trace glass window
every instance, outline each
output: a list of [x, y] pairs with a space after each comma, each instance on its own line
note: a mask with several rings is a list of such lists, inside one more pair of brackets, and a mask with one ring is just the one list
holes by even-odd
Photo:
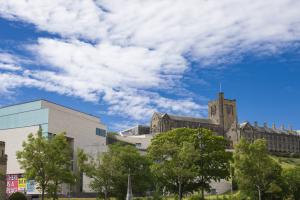
[[141, 148], [142, 144], [141, 146], [141, 143], [135, 143], [136, 148]]
[[103, 137], [106, 137], [106, 130], [98, 128], [96, 128], [96, 135]]

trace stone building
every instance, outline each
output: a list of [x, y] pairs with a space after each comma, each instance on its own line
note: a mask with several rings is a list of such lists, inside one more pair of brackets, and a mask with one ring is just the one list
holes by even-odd
[[0, 142], [0, 199], [6, 199], [6, 177], [7, 161], [7, 155], [5, 153], [5, 143], [1, 141]]
[[[254, 126], [247, 122], [240, 124], [238, 122], [236, 100], [225, 99], [223, 93], [219, 93], [217, 99], [209, 102], [208, 105], [208, 118], [199, 118], [173, 115], [166, 113], [161, 113], [155, 112], [151, 119], [149, 127], [140, 125], [120, 132], [120, 135], [116, 137], [116, 140], [123, 141], [134, 145], [139, 149], [145, 152], [151, 143], [151, 139], [156, 135], [177, 128], [185, 127], [188, 128], [206, 128], [212, 130], [215, 134], [226, 137], [230, 143], [230, 148], [242, 138], [252, 141], [256, 139], [262, 138], [266, 139], [268, 150], [272, 153], [281, 155], [300, 154], [300, 131], [287, 130], [283, 128], [277, 130], [275, 127], [269, 128], [265, 123], [263, 127], [258, 126], [256, 122]], [[221, 194], [231, 189], [231, 183], [223, 179], [221, 182], [215, 182], [211, 185], [217, 194]], [[139, 127], [148, 127], [144, 129], [138, 128]]]
[[266, 123], [262, 126], [258, 126], [257, 122], [255, 122], [253, 126], [249, 122], [245, 122], [241, 124], [240, 129], [240, 134], [241, 136], [249, 141], [253, 141], [257, 139], [265, 139], [267, 143], [267, 147], [269, 151], [270, 152], [274, 154], [299, 154], [300, 152], [300, 137], [297, 131], [292, 130], [288, 130], [283, 127], [282, 126], [279, 130], [273, 124], [272, 128], [268, 127]]
[[[230, 143], [230, 147], [232, 148], [234, 144], [238, 142], [242, 137], [250, 141], [260, 138], [263, 138], [267, 141], [268, 149], [271, 153], [278, 154], [289, 154], [293, 153], [297, 154], [300, 153], [300, 132], [283, 129], [285, 128], [278, 129], [274, 126], [270, 129], [266, 124], [262, 127], [258, 126], [256, 122], [253, 126], [248, 121], [241, 124], [238, 123], [236, 100], [225, 99], [223, 93], [219, 93], [217, 99], [209, 102], [208, 105], [208, 118], [198, 118], [173, 115], [166, 113], [161, 113], [155, 112], [152, 116], [149, 129], [141, 129], [135, 127], [119, 133], [128, 133], [124, 139], [130, 141], [133, 136], [142, 135], [148, 135], [146, 144], [148, 144], [149, 137], [154, 135], [174, 129], [183, 127], [190, 128], [206, 128], [212, 130], [218, 135], [224, 136]], [[144, 138], [140, 137], [135, 137], [135, 144], [143, 143]], [[137, 139], [140, 138], [140, 143]]]
[[218, 135], [224, 136], [226, 138], [231, 142], [231, 146], [238, 141], [239, 137], [238, 130], [239, 127], [238, 124], [236, 108], [236, 100], [224, 99], [224, 93], [219, 93], [218, 99], [209, 102], [208, 107], [208, 118], [197, 118], [171, 115], [166, 113], [154, 113], [151, 120], [150, 126], [150, 130], [151, 134], [156, 134], [174, 129], [175, 128], [185, 127], [188, 128], [205, 128], [209, 129], [213, 131]]

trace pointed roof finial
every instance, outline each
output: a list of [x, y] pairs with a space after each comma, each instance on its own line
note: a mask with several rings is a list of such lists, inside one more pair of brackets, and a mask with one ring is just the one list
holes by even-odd
[[219, 85], [220, 93], [222, 92], [222, 83], [220, 81]]

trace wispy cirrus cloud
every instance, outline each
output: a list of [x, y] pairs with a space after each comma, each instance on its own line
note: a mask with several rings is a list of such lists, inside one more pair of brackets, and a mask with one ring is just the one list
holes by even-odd
[[18, 64], [22, 62], [22, 60], [15, 56], [9, 53], [3, 52], [0, 51], [0, 70], [11, 71], [18, 71], [22, 69]]
[[27, 49], [31, 51], [39, 62], [46, 67], [42, 69], [16, 69], [10, 68], [10, 72], [2, 72], [1, 84], [10, 76], [19, 80], [11, 86], [3, 86], [2, 91], [24, 86], [36, 87], [46, 90], [77, 97], [93, 102], [104, 101], [109, 105], [108, 113], [124, 115], [136, 120], [149, 117], [155, 109], [184, 114], [201, 114], [206, 111], [206, 107], [201, 105], [191, 98], [167, 98], [162, 96], [159, 91], [169, 91], [173, 88], [180, 88], [182, 79], [192, 62], [198, 63], [198, 67], [214, 67], [225, 63], [236, 62], [242, 58], [244, 53], [273, 54], [295, 42], [299, 42], [300, 36], [300, 2], [295, 0], [247, 0], [243, 1], [233, 0], [216, 1], [192, 0], [183, 1], [179, 0], [131, 0], [127, 1], [119, 0], [54, 0], [50, 1], [24, 0], [7, 0], [0, 3], [0, 15], [4, 18], [11, 20], [19, 20], [34, 24], [38, 30], [57, 34], [61, 37], [40, 38], [32, 44], [27, 44]]

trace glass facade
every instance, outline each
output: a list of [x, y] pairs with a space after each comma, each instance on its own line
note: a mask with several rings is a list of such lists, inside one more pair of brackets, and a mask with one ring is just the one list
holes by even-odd
[[0, 108], [0, 130], [26, 127], [35, 126], [41, 126], [41, 129], [42, 127], [44, 133], [48, 133], [48, 128], [49, 110], [46, 108], [42, 108], [41, 101], [35, 101], [33, 102], [32, 102], [16, 105]]
[[0, 109], [0, 116], [12, 115], [13, 114], [25, 112], [41, 109], [42, 108], [41, 101], [33, 101], [35, 102], [31, 102], [20, 104], [14, 105], [1, 108]]

